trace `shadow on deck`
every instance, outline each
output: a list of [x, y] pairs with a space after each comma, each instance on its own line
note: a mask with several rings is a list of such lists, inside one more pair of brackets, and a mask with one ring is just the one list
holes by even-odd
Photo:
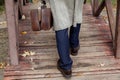
[[[72, 76], [71, 80], [118, 80], [120, 79], [119, 74], [120, 76], [120, 60], [114, 58], [112, 48], [112, 42], [109, 27], [101, 17], [96, 18], [92, 16], [92, 14], [90, 6], [87, 3], [84, 7], [83, 17], [83, 21], [80, 34], [80, 46], [79, 55], [75, 57], [72, 56], [73, 62], [74, 60], [73, 69], [73, 78]], [[56, 48], [55, 35], [53, 30], [47, 31], [33, 32], [31, 29], [30, 20], [29, 16], [25, 19], [27, 20], [23, 20], [19, 21], [19, 25], [20, 35], [19, 34], [20, 40], [20, 48], [19, 52], [20, 60], [20, 64], [17, 66], [7, 66], [5, 70], [4, 75], [5, 76], [4, 80], [65, 80], [57, 69], [56, 67], [56, 63], [58, 59], [57, 49]], [[24, 54], [24, 51], [30, 51], [35, 52], [35, 54], [26, 56], [27, 57], [20, 56]], [[21, 34], [22, 30], [23, 31], [27, 32], [27, 34]]]

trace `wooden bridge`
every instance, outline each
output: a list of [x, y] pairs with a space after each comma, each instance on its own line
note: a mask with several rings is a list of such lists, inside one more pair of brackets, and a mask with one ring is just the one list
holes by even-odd
[[[115, 18], [114, 15], [112, 7], [111, 0], [102, 0], [100, 3], [99, 0], [91, 0], [92, 8], [90, 4], [85, 4], [84, 6], [83, 17], [83, 21], [81, 30], [80, 35], [80, 48], [78, 56], [72, 58], [74, 62], [73, 67], [73, 77], [69, 80], [118, 80], [120, 79], [119, 74], [120, 76], [120, 41], [119, 43], [120, 37], [120, 29], [119, 31], [120, 23], [120, 0], [116, 0], [117, 2], [116, 14]], [[56, 63], [58, 58], [57, 50], [56, 48], [55, 35], [53, 30], [33, 32], [31, 28], [30, 19], [29, 15], [30, 9], [29, 7], [33, 5], [32, 3], [28, 4], [29, 3], [24, 3], [27, 4], [23, 6], [22, 1], [24, 0], [5, 0], [6, 8], [6, 13], [8, 25], [9, 39], [9, 49], [10, 61], [11, 65], [6, 67], [5, 69], [4, 76], [4, 80], [65, 80], [57, 69], [56, 67]], [[106, 8], [108, 19], [109, 24], [106, 23], [104, 19], [100, 15], [100, 14], [105, 6]], [[19, 11], [19, 15], [23, 15], [22, 14], [26, 15], [26, 19], [24, 20], [19, 20], [18, 13]]]

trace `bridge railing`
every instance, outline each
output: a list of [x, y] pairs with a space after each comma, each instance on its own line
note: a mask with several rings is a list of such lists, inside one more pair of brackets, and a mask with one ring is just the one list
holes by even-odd
[[91, 0], [92, 10], [94, 16], [97, 17], [98, 17], [104, 8], [105, 7], [107, 12], [108, 20], [111, 32], [112, 38], [113, 40], [115, 37], [115, 19], [112, 5], [111, 0], [101, 0], [103, 1], [97, 0]]
[[22, 17], [23, 11], [23, 6], [27, 4], [25, 3], [28, 3], [28, 0], [5, 0], [6, 15], [7, 19], [8, 32], [9, 40], [9, 52], [8, 52], [10, 56], [10, 59], [11, 65], [18, 65], [19, 63], [19, 55], [18, 57], [19, 50], [18, 52], [19, 48], [19, 38], [18, 40], [19, 34], [18, 23], [19, 17]]
[[[116, 6], [116, 12], [113, 11], [113, 7], [112, 0], [89, 0], [91, 1], [91, 5], [93, 14], [93, 16], [98, 17], [105, 7], [106, 9], [107, 15], [110, 29], [113, 42], [113, 47], [115, 55], [116, 58], [120, 58], [120, 0], [115, 0], [117, 4], [116, 3], [117, 8]], [[116, 14], [117, 15], [114, 14], [115, 12]], [[86, 0], [85, 1], [86, 3]]]

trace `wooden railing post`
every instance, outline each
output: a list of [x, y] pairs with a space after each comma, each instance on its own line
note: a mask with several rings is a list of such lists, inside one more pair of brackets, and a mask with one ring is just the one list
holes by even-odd
[[21, 19], [23, 14], [23, 0], [19, 0], [19, 6], [18, 4], [19, 8], [19, 19]]
[[116, 28], [115, 33], [116, 31], [115, 36], [115, 48], [116, 58], [120, 58], [120, 0], [117, 0], [117, 9], [116, 22]]
[[91, 0], [92, 10], [94, 16], [96, 12], [96, 11], [98, 8], [99, 4], [99, 0]]
[[14, 0], [5, 0], [6, 13], [7, 21], [8, 29], [9, 43], [9, 49], [10, 61], [12, 65], [18, 65], [19, 64], [18, 57], [18, 45], [19, 47], [18, 43], [19, 44], [18, 40], [17, 36], [18, 37], [17, 35], [18, 31], [18, 27], [17, 29], [18, 25], [18, 20], [17, 22], [18, 18], [18, 14], [15, 12], [18, 12], [18, 8], [17, 4], [18, 6], [17, 2], [14, 2]]
[[[115, 40], [115, 19], [113, 11], [113, 9], [112, 5], [111, 0], [105, 0], [106, 7], [108, 18], [110, 28], [113, 41]], [[114, 45], [114, 42], [113, 43]]]
[[[116, 57], [119, 57], [120, 59], [120, 53], [119, 55], [120, 49], [120, 44], [119, 42], [120, 38], [119, 40], [120, 35], [119, 31], [120, 33], [120, 0], [117, 0], [117, 14], [116, 18], [118, 19], [115, 20], [114, 14], [114, 13], [111, 0], [102, 0], [99, 5], [99, 1], [97, 0], [91, 0], [92, 5], [93, 15], [96, 17], [98, 17], [104, 8], [105, 7], [106, 7], [108, 19], [110, 29], [113, 42], [113, 47], [115, 51], [116, 55]], [[115, 26], [115, 22], [116, 21], [117, 21], [116, 24]]]
[[23, 5], [26, 5], [26, 3], [29, 3], [29, 0], [23, 0]]
[[84, 4], [86, 4], [87, 0], [84, 0]]
[[96, 11], [95, 13], [94, 11], [94, 16], [97, 17], [98, 17], [104, 8], [105, 6], [105, 0], [103, 0], [99, 5]]
[[115, 40], [115, 19], [113, 11], [113, 9], [112, 5], [111, 0], [102, 0], [99, 4], [99, 1], [97, 0], [90, 0], [92, 1], [93, 15], [96, 17], [98, 17], [104, 8], [105, 7], [106, 7], [108, 19], [110, 29], [112, 37], [113, 43], [114, 46], [115, 42], [114, 44]]

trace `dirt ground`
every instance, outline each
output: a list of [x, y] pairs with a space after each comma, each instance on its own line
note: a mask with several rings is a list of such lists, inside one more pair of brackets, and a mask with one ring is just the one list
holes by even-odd
[[8, 49], [8, 39], [7, 28], [3, 28], [1, 29], [0, 30], [0, 62], [5, 60], [6, 55], [7, 57]]
[[[1, 22], [0, 27], [0, 62], [4, 61], [7, 55], [8, 51], [8, 34], [7, 29], [6, 25], [7, 27], [6, 23], [6, 19], [5, 14], [1, 15], [0, 16], [0, 24]], [[2, 24], [2, 22], [3, 22], [3, 23]]]
[[[4, 23], [0, 24], [0, 65], [1, 67], [1, 64], [6, 62], [7, 60], [6, 61], [8, 54], [8, 34], [6, 24], [6, 23], [5, 19], [6, 21], [5, 14], [1, 15], [0, 16], [0, 23], [2, 22]], [[3, 80], [3, 71], [5, 70], [1, 69], [0, 70], [0, 80]]]

